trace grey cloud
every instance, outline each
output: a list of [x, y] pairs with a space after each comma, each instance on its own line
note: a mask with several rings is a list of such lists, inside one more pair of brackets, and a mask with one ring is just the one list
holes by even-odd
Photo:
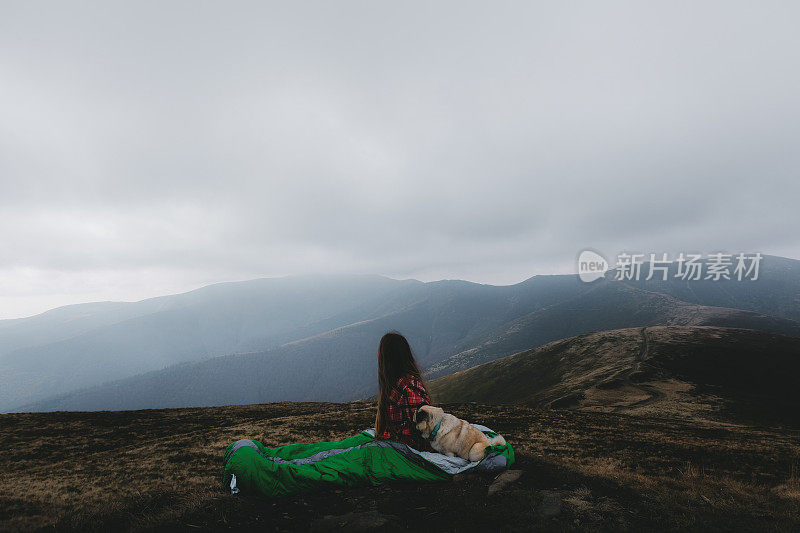
[[[74, 293], [133, 298], [202, 281], [331, 270], [371, 272], [427, 278], [459, 277], [503, 284], [570, 265], [577, 251], [588, 246], [606, 251], [743, 250], [800, 255], [797, 213], [800, 123], [800, 38], [794, 28], [800, 10], [795, 3], [713, 2], [659, 5], [630, 2], [563, 4], [371, 3], [79, 3], [6, 3], [0, 10], [0, 250], [0, 297], [13, 286], [15, 297], [0, 305], [0, 317], [20, 315], [39, 307], [20, 308], [20, 285], [57, 293], [67, 277]], [[126, 274], [151, 285], [117, 290]]]

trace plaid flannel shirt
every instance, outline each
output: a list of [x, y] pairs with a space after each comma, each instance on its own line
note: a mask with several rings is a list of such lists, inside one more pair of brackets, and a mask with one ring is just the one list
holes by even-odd
[[406, 374], [399, 379], [396, 385], [390, 392], [388, 400], [388, 418], [385, 431], [377, 438], [395, 440], [403, 442], [416, 449], [421, 450], [425, 449], [424, 439], [416, 428], [413, 419], [416, 412], [422, 405], [430, 405], [430, 399], [422, 383], [410, 374]]

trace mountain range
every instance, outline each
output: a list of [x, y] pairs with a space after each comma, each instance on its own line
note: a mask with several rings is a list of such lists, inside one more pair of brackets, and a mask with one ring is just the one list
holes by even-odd
[[396, 329], [407, 336], [428, 378], [442, 376], [557, 340], [588, 333], [625, 328], [661, 326], [708, 326], [745, 329], [800, 338], [800, 261], [765, 256], [758, 281], [632, 282], [606, 278], [585, 284], [574, 275], [535, 276], [515, 285], [495, 286], [456, 280], [423, 282], [374, 276], [326, 276], [274, 278], [213, 285], [192, 292], [129, 303], [105, 302], [62, 307], [30, 318], [0, 321], [0, 410], [97, 410], [197, 406], [291, 400], [347, 401], [376, 394], [376, 344], [384, 332]]

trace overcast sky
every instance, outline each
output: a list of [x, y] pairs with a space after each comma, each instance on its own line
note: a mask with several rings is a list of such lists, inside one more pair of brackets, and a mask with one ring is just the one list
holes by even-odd
[[315, 272], [375, 273], [428, 280], [452, 277], [506, 285], [538, 273], [571, 272], [578, 252], [588, 246], [613, 257], [620, 252], [761, 252], [800, 258], [800, 35], [798, 2], [630, 2], [548, 3], [336, 2], [28, 2], [0, 2], [0, 318], [26, 316], [63, 304], [99, 300], [131, 300], [188, 290], [212, 282]]

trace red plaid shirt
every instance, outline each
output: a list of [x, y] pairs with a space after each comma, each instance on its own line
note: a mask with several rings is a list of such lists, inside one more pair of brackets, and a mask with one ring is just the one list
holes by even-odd
[[420, 450], [425, 449], [424, 439], [416, 428], [413, 419], [416, 412], [421, 406], [431, 404], [430, 399], [422, 383], [411, 375], [407, 374], [399, 379], [396, 385], [390, 392], [388, 399], [388, 418], [385, 431], [376, 438], [395, 440], [405, 443], [414, 448]]

